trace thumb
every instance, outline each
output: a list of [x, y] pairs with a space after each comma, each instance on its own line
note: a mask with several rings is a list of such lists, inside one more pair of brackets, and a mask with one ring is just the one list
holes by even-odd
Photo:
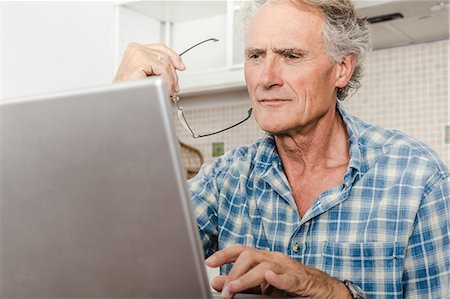
[[183, 71], [187, 68], [186, 67], [183, 62], [181, 56], [176, 53], [172, 52], [169, 52], [169, 56], [174, 66], [177, 70]]
[[187, 68], [186, 67], [181, 58], [179, 58], [179, 61], [176, 61], [175, 66], [177, 69], [178, 70], [183, 71]]

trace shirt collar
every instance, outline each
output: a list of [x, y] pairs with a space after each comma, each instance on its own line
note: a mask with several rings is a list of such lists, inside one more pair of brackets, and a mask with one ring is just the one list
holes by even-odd
[[[357, 179], [363, 176], [378, 160], [384, 153], [384, 148], [376, 142], [370, 140], [374, 138], [367, 138], [367, 134], [366, 131], [374, 128], [374, 126], [368, 124], [356, 117], [350, 114], [344, 109], [343, 105], [338, 102], [336, 107], [341, 115], [346, 126], [349, 140], [349, 150], [350, 158], [349, 165], [346, 176], [352, 168], [356, 171]], [[346, 183], [346, 177], [344, 177], [344, 183]]]
[[349, 164], [346, 172], [344, 176], [344, 185], [347, 186], [351, 185], [357, 177], [358, 175], [362, 175], [363, 170], [362, 155], [360, 146], [358, 141], [360, 134], [360, 128], [356, 119], [347, 112], [342, 105], [338, 101], [337, 105], [337, 109], [342, 118], [347, 130], [349, 145]]
[[264, 173], [273, 166], [279, 166], [281, 169], [281, 161], [276, 148], [275, 137], [267, 132], [260, 140], [255, 157], [255, 165], [258, 172], [262, 174]]

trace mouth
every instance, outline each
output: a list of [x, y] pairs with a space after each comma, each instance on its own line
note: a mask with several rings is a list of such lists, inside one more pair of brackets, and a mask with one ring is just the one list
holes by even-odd
[[276, 106], [285, 104], [291, 101], [290, 99], [283, 99], [275, 98], [271, 98], [269, 99], [259, 99], [258, 102], [264, 105], [269, 106]]

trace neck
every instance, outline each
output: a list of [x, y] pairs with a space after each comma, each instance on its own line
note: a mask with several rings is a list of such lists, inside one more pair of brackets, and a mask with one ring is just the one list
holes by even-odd
[[275, 138], [277, 149], [284, 167], [290, 167], [289, 171], [293, 171], [298, 174], [323, 169], [334, 168], [348, 164], [349, 156], [349, 152], [348, 137], [344, 123], [337, 109], [333, 109], [308, 126], [296, 129], [294, 132], [290, 132], [286, 134], [276, 135]]

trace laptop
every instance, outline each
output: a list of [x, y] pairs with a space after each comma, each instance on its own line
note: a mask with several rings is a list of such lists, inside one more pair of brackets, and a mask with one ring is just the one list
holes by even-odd
[[[192, 210], [178, 144], [174, 131], [172, 112], [163, 78], [154, 77], [146, 79], [18, 100], [0, 106], [1, 143], [0, 270], [0, 298], [213, 298], [204, 265], [204, 258]], [[238, 295], [245, 298], [258, 297], [253, 295]]]

